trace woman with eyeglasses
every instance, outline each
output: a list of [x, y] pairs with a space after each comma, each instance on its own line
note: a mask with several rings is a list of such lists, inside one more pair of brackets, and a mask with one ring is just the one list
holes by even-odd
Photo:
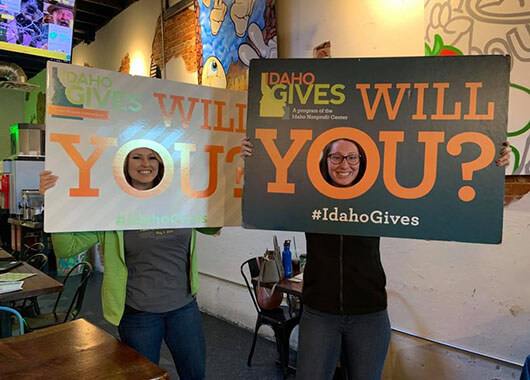
[[[382, 375], [383, 367], [390, 340], [391, 330], [387, 312], [386, 277], [380, 258], [380, 237], [306, 233], [307, 260], [304, 272], [304, 281], [302, 299], [304, 307], [300, 323], [299, 334], [297, 368], [297, 380], [328, 380], [333, 378], [339, 358], [349, 380], [379, 380]], [[335, 187], [349, 187], [359, 182], [365, 173], [367, 164], [365, 152], [357, 142], [347, 139], [339, 139], [331, 142], [324, 148], [320, 162], [320, 171], [326, 181]], [[496, 162], [498, 166], [509, 165], [509, 143], [505, 143], [500, 157]], [[249, 138], [245, 137], [241, 142], [242, 156], [252, 156], [254, 152]]]
[[[390, 340], [390, 324], [387, 312], [386, 277], [380, 260], [379, 237], [306, 233], [307, 251], [307, 261], [304, 273], [303, 301], [304, 309], [300, 324], [297, 379], [331, 379], [342, 353], [342, 366], [348, 375], [348, 379], [370, 380], [380, 379]], [[327, 182], [337, 187], [350, 187], [360, 181], [366, 170], [366, 156], [361, 146], [353, 140], [342, 139], [331, 142], [324, 148], [320, 163], [320, 170]]]

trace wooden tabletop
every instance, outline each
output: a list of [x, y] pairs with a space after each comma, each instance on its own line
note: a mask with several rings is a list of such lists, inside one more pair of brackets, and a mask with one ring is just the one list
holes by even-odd
[[13, 256], [6, 251], [4, 249], [0, 248], [0, 259], [14, 259]]
[[82, 380], [86, 379], [97, 380], [118, 379], [122, 380], [169, 379], [167, 372], [106, 332], [83, 319], [79, 319], [36, 331], [25, 335], [2, 339], [0, 341], [0, 378], [4, 380], [13, 379], [29, 379]]
[[24, 262], [22, 264], [14, 268], [6, 273], [35, 273], [35, 275], [24, 279], [23, 289], [18, 291], [0, 294], [0, 303], [4, 303], [10, 301], [19, 300], [38, 296], [50, 293], [59, 292], [63, 290], [63, 284], [28, 264]]
[[16, 218], [8, 218], [8, 223], [11, 224], [28, 228], [33, 229], [42, 229], [43, 225], [43, 223], [30, 220], [23, 220]]
[[[275, 288], [285, 293], [300, 297], [302, 296], [303, 282], [298, 282], [292, 281], [288, 279], [283, 279], [285, 280], [280, 281]], [[273, 283], [261, 283], [260, 285], [268, 288], [272, 288]], [[253, 278], [252, 281], [254, 286], [256, 286], [258, 282], [258, 278]]]

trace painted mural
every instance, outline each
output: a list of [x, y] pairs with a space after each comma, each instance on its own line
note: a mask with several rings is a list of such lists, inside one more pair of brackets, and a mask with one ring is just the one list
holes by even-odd
[[483, 0], [425, 0], [425, 54], [429, 56], [444, 55], [462, 55], [507, 54], [511, 56], [508, 135], [514, 156], [508, 174], [530, 174], [530, 9], [529, 0], [501, 0], [497, 1]]
[[199, 0], [199, 21], [202, 52], [198, 58], [198, 83], [209, 86], [242, 90], [247, 90], [248, 84], [248, 69], [250, 60], [257, 58], [277, 58], [277, 46], [275, 4], [275, 0]]

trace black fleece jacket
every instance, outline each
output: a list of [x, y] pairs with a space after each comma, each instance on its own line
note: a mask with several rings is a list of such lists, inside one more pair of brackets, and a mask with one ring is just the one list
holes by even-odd
[[302, 299], [304, 304], [323, 312], [334, 314], [356, 315], [376, 312], [386, 309], [387, 305], [386, 284], [386, 277], [380, 260], [379, 237], [362, 237], [358, 236], [306, 233], [307, 251], [307, 262], [304, 271], [304, 283]]

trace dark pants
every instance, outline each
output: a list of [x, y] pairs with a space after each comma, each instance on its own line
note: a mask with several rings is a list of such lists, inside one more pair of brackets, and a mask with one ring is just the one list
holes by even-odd
[[165, 341], [172, 355], [178, 373], [181, 380], [205, 380], [205, 372], [206, 350], [201, 318], [196, 300], [177, 310], [164, 313], [136, 312], [126, 312], [122, 318], [118, 329], [121, 340], [147, 358], [157, 364], [159, 363], [162, 338]]
[[380, 380], [390, 340], [390, 324], [386, 310], [374, 313], [361, 315], [338, 315], [321, 312], [305, 305], [300, 323], [299, 334], [297, 373], [297, 380], [332, 380], [339, 358], [343, 358], [341, 363], [348, 376], [348, 380]]

